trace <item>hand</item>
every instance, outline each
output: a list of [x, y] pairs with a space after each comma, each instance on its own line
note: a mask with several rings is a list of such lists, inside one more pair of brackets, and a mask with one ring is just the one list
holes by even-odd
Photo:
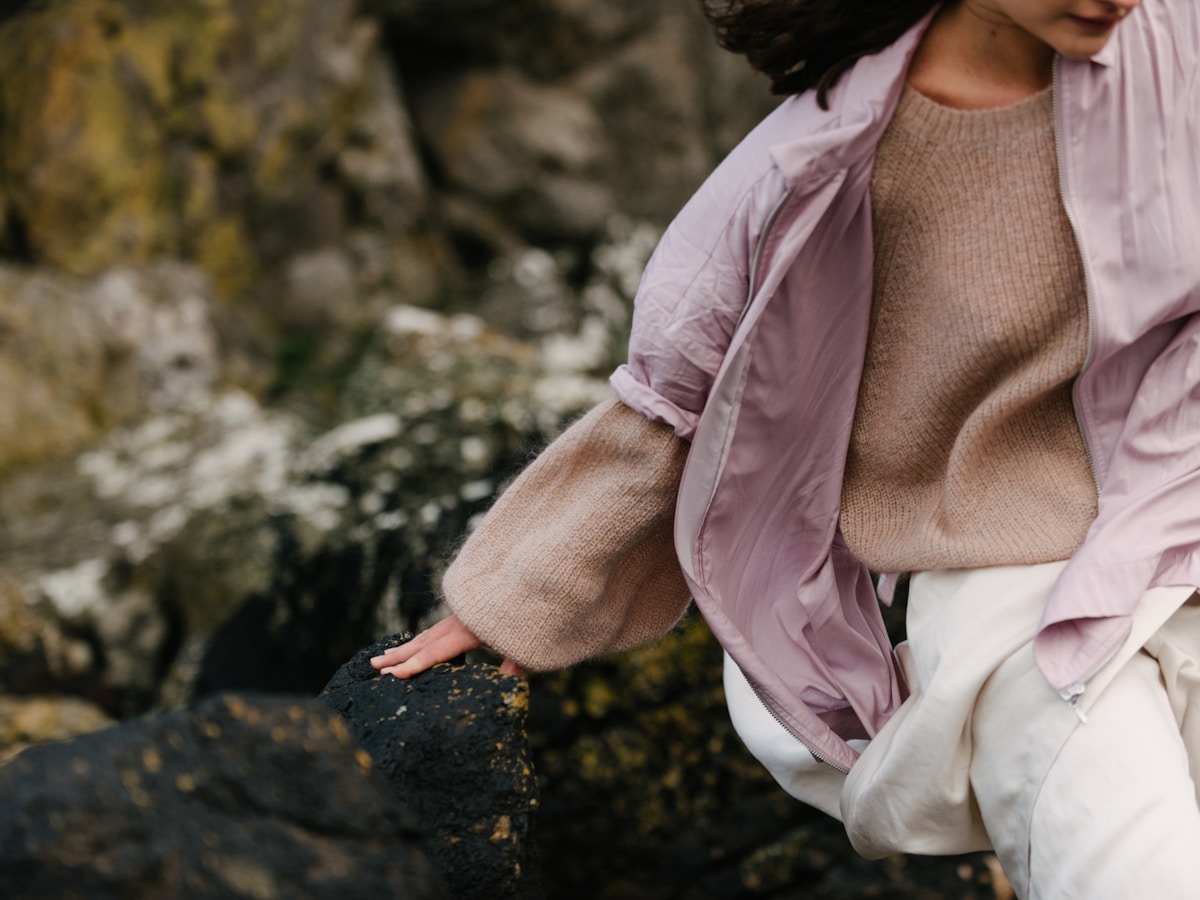
[[[389, 649], [382, 654], [371, 659], [371, 664], [383, 674], [389, 674], [402, 679], [411, 677], [435, 665], [452, 659], [468, 651], [482, 647], [482, 643], [456, 616], [451, 615], [422, 632], [405, 644]], [[523, 669], [511, 660], [505, 659], [498, 670], [503, 674], [519, 675], [524, 674]]]

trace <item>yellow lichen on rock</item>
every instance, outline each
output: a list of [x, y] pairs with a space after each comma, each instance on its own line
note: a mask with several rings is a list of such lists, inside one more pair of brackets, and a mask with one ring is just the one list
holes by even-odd
[[371, 756], [364, 750], [360, 748], [355, 750], [355, 758], [361, 770], [365, 773], [372, 771], [374, 765]]
[[496, 819], [490, 839], [493, 842], [497, 842], [509, 840], [513, 838], [512, 821], [510, 816], [506, 815], [501, 815]]
[[163, 764], [162, 756], [155, 748], [147, 747], [142, 751], [142, 763], [145, 770], [152, 774], [157, 774], [162, 770]]
[[51, 0], [0, 25], [0, 107], [8, 125], [0, 139], [0, 227], [17, 220], [33, 260], [80, 274], [94, 274], [116, 265], [172, 256], [198, 262], [212, 274], [219, 290], [228, 295], [244, 290], [258, 277], [263, 257], [288, 250], [289, 240], [303, 247], [325, 226], [315, 212], [335, 210], [340, 200], [321, 197], [323, 170], [344, 147], [352, 122], [370, 89], [365, 62], [377, 44], [374, 29], [353, 22], [352, 3], [279, 2], [235, 3], [230, 0], [150, 0], [135, 7], [113, 0]]
[[132, 101], [144, 84], [134, 61], [124, 50], [127, 24], [122, 6], [107, 0], [76, 0], [52, 5], [41, 14], [19, 17], [0, 33], [0, 81], [4, 108], [13, 126], [6, 129], [2, 156], [12, 203], [18, 207], [30, 244], [44, 260], [76, 273], [94, 273], [117, 261], [143, 261], [170, 249], [171, 222], [162, 198], [164, 168], [156, 127], [141, 105]]
[[114, 721], [95, 705], [80, 698], [54, 697], [22, 698], [0, 695], [0, 763], [9, 760], [27, 746], [73, 738], [109, 727]]

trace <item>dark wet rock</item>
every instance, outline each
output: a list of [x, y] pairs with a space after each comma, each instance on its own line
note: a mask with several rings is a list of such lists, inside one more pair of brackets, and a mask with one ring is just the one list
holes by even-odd
[[24, 8], [31, 4], [34, 0], [8, 0], [8, 2], [4, 7], [0, 7], [0, 21], [13, 16], [20, 12]]
[[354, 743], [343, 723], [317, 702], [305, 699], [225, 696], [207, 701], [192, 709], [141, 720], [66, 743], [30, 748], [0, 770], [0, 882], [10, 898], [149, 898], [153, 897], [308, 898], [384, 897], [445, 898], [437, 872], [420, 850], [421, 833], [373, 770], [370, 757]]
[[343, 717], [351, 732], [425, 832], [427, 850], [441, 868], [452, 896], [461, 900], [492, 898], [536, 898], [542, 895], [538, 869], [533, 858], [533, 820], [539, 801], [524, 727], [528, 703], [528, 687], [522, 678], [500, 675], [494, 667], [482, 665], [438, 666], [408, 681], [376, 674], [368, 659], [407, 637], [397, 636], [360, 651], [335, 674], [320, 698]]
[[[363, 11], [380, 18], [385, 23], [398, 50], [408, 66], [418, 69], [461, 66], [466, 59], [479, 63], [519, 66], [547, 77], [560, 75], [586, 62], [594, 61], [648, 25], [669, 3], [648, 4], [637, 0], [611, 0], [607, 4], [581, 3], [576, 0], [368, 0], [363, 0]], [[532, 48], [542, 51], [531, 55]]]

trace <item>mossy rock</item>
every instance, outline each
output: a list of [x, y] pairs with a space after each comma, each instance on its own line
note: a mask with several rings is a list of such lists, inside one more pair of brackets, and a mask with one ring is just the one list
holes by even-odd
[[669, 636], [634, 651], [579, 665], [571, 670], [532, 677], [530, 731], [542, 799], [538, 835], [547, 891], [554, 896], [586, 896], [603, 900], [727, 900], [755, 898], [945, 898], [987, 900], [1004, 895], [995, 859], [988, 854], [949, 858], [893, 857], [871, 863], [856, 855], [838, 822], [788, 796], [746, 750], [732, 728], [724, 700], [721, 651], [700, 615], [691, 613]]
[[337, 183], [339, 154], [353, 143], [359, 155], [374, 136], [360, 127], [360, 114], [378, 92], [372, 79], [376, 30], [355, 17], [353, 0], [266, 0], [246, 4], [235, 0], [46, 0], [0, 24], [0, 109], [7, 124], [0, 142], [0, 191], [7, 199], [6, 229], [0, 229], [0, 252], [58, 266], [78, 274], [93, 274], [119, 263], [139, 263], [167, 254], [197, 262], [212, 275], [221, 293], [233, 294], [251, 285], [264, 268], [294, 252], [336, 240], [344, 230], [347, 185]]

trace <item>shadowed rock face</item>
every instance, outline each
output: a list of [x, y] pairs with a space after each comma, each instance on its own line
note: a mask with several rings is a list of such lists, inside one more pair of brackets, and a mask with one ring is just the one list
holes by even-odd
[[136, 721], [67, 743], [31, 748], [0, 771], [0, 881], [8, 898], [139, 898], [143, 897], [320, 898], [339, 900], [351, 896], [445, 898], [436, 870], [419, 849], [419, 831], [374, 772], [370, 757], [354, 744], [345, 726], [316, 702], [305, 699], [225, 696], [202, 703], [189, 710]]
[[840, 824], [786, 795], [744, 748], [732, 727], [723, 697], [720, 648], [700, 617], [693, 614], [662, 641], [566, 670], [532, 677], [529, 731], [542, 797], [536, 834], [543, 876], [553, 896], [597, 900], [848, 900], [855, 898], [994, 900], [1012, 897], [992, 854], [943, 857], [896, 856], [872, 862], [855, 854]]
[[524, 728], [528, 704], [528, 687], [522, 678], [501, 675], [489, 665], [439, 666], [405, 682], [389, 676], [379, 677], [369, 663], [370, 657], [402, 642], [399, 635], [361, 651], [337, 672], [320, 697], [339, 714], [426, 835], [426, 849], [442, 870], [451, 894], [456, 900], [541, 897], [540, 879], [532, 864], [532, 819], [539, 800]]

